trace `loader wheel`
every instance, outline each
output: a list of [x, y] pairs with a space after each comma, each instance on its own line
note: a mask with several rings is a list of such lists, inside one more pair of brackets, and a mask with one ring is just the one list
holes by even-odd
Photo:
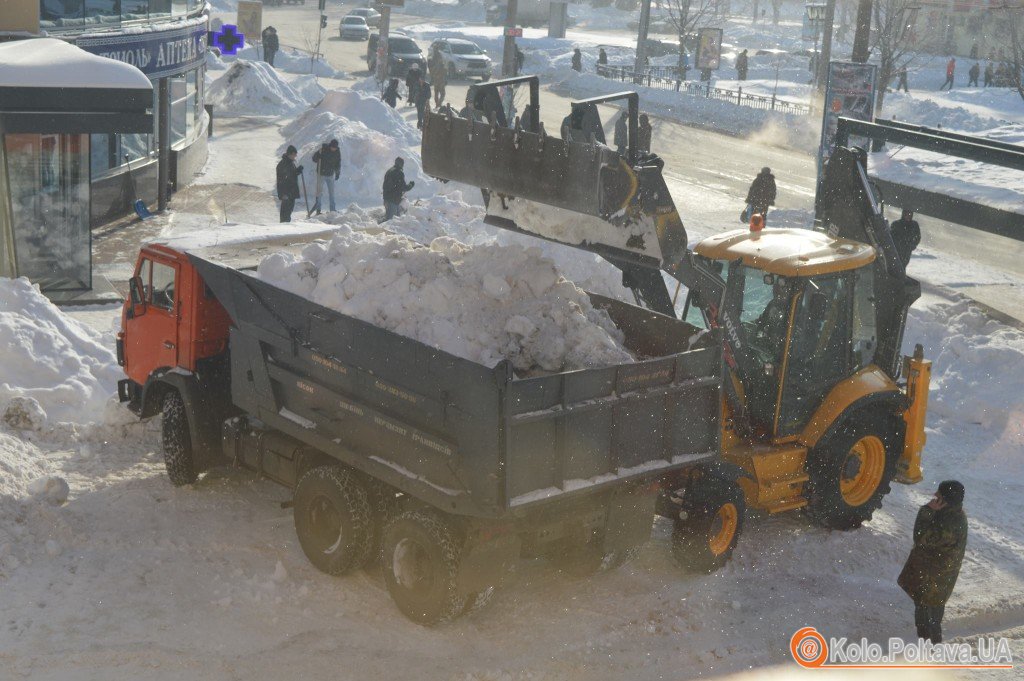
[[305, 473], [298, 482], [294, 495], [294, 522], [300, 545], [310, 562], [320, 571], [333, 575], [341, 575], [361, 565], [365, 559], [369, 544], [370, 526], [370, 510], [365, 489], [354, 473], [338, 465], [327, 465], [314, 468]]
[[678, 565], [686, 572], [701, 573], [711, 573], [723, 567], [731, 558], [743, 526], [746, 508], [743, 491], [737, 484], [721, 486], [721, 490], [711, 501], [700, 508], [688, 511], [685, 519], [675, 518], [672, 536], [672, 553]]
[[816, 524], [832, 529], [847, 530], [860, 527], [881, 505], [883, 497], [890, 491], [890, 484], [895, 474], [898, 460], [899, 425], [894, 415], [879, 411], [873, 411], [863, 416], [852, 418], [826, 441], [818, 444], [808, 455], [807, 472], [809, 476], [805, 493], [808, 503], [806, 511]]
[[161, 434], [165, 465], [171, 483], [175, 486], [182, 486], [194, 483], [197, 478], [185, 405], [179, 393], [175, 390], [170, 390], [163, 396], [162, 409]]
[[413, 622], [429, 626], [450, 621], [464, 612], [468, 597], [456, 593], [456, 582], [463, 543], [450, 526], [435, 514], [421, 511], [411, 511], [398, 516], [385, 528], [382, 545], [382, 563], [385, 582], [389, 592], [401, 612]]

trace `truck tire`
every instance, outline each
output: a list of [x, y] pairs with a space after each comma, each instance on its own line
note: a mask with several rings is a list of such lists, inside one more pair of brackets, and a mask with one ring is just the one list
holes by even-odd
[[433, 513], [421, 511], [410, 511], [397, 516], [385, 529], [382, 544], [382, 563], [384, 578], [389, 592], [401, 612], [412, 621], [427, 626], [443, 623], [458, 617], [466, 609], [467, 597], [456, 592], [456, 582], [463, 544], [451, 527]]
[[901, 420], [895, 415], [879, 409], [875, 409], [852, 417], [834, 433], [809, 452], [806, 467], [809, 479], [805, 485], [806, 513], [816, 524], [830, 529], [847, 530], [858, 528], [872, 517], [874, 511], [880, 508], [883, 498], [888, 492], [898, 464]]
[[198, 477], [194, 462], [188, 418], [183, 400], [177, 390], [168, 390], [163, 397], [162, 404], [161, 438], [165, 464], [168, 476], [172, 485], [178, 487], [194, 483]]
[[711, 573], [723, 567], [731, 558], [743, 526], [746, 508], [743, 490], [736, 484], [722, 484], [710, 500], [699, 508], [688, 511], [685, 519], [675, 518], [671, 541], [673, 558], [684, 571], [692, 573]]
[[395, 496], [395, 490], [388, 485], [371, 478], [366, 485], [367, 498], [370, 512], [369, 535], [366, 552], [360, 566], [365, 567], [380, 563], [382, 549], [381, 545], [384, 529], [396, 515], [398, 508], [398, 502]]
[[370, 522], [370, 510], [365, 489], [353, 472], [337, 465], [324, 465], [309, 470], [300, 479], [294, 492], [294, 522], [300, 545], [306, 556], [317, 569], [332, 575], [341, 575], [361, 565], [365, 559], [369, 544]]

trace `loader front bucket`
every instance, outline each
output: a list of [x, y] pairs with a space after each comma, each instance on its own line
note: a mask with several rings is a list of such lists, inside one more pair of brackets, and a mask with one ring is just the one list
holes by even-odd
[[[483, 188], [488, 202], [488, 223], [656, 269], [676, 263], [686, 256], [687, 234], [662, 177], [660, 159], [649, 155], [640, 158], [635, 150], [637, 105], [636, 93], [626, 93], [573, 103], [574, 111], [613, 99], [628, 99], [631, 143], [625, 156], [595, 141], [568, 141], [547, 135], [537, 122], [536, 77], [509, 80], [531, 82], [531, 99], [528, 129], [501, 126], [493, 122], [461, 118], [448, 109], [429, 113], [424, 123], [422, 158], [424, 171], [432, 176]], [[477, 87], [501, 87], [510, 81], [497, 81]]]

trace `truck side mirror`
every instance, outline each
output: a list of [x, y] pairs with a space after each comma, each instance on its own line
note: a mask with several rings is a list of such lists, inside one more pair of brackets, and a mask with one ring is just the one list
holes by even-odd
[[129, 310], [129, 318], [133, 318], [134, 316], [143, 314], [145, 311], [145, 300], [142, 281], [140, 277], [136, 276], [129, 280], [129, 289], [131, 306]]

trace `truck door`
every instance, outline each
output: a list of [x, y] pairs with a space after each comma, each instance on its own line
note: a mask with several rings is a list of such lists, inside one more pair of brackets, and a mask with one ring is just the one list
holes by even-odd
[[126, 356], [129, 376], [142, 385], [150, 374], [158, 368], [178, 366], [178, 327], [179, 307], [177, 297], [179, 270], [178, 264], [146, 257], [139, 264], [131, 292], [131, 306], [125, 334]]

